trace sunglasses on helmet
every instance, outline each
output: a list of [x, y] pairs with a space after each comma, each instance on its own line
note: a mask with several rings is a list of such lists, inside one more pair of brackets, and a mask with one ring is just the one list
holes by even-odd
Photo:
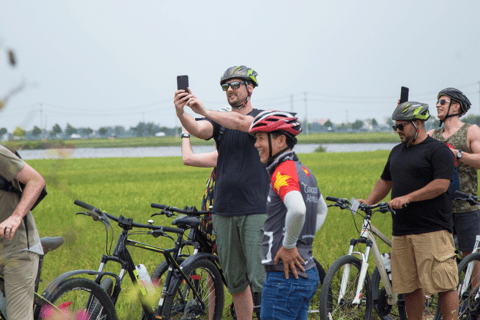
[[231, 90], [235, 90], [241, 87], [239, 86], [245, 82], [232, 82], [230, 83], [225, 83], [221, 85], [223, 91], [227, 91], [230, 86], [233, 89]]
[[403, 131], [405, 126], [406, 125], [410, 123], [400, 123], [402, 124], [394, 125], [392, 127], [394, 131], [397, 131], [397, 128], [399, 131]]

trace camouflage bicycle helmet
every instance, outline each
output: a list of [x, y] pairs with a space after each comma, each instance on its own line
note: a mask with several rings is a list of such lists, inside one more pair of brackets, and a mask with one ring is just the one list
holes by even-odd
[[410, 101], [407, 101], [397, 106], [392, 115], [392, 120], [399, 121], [409, 121], [420, 120], [424, 121], [428, 120], [430, 116], [428, 106], [428, 104]]
[[224, 84], [227, 81], [231, 79], [241, 79], [252, 83], [254, 87], [258, 86], [258, 83], [256, 77], [259, 74], [252, 69], [242, 65], [239, 66], [234, 66], [227, 69], [222, 76], [220, 81], [220, 85]]
[[[458, 90], [459, 89], [449, 87], [444, 89], [439, 92], [437, 96], [437, 100], [439, 100], [441, 96], [445, 95], [449, 97], [460, 104], [461, 112], [461, 114], [455, 114], [455, 115], [459, 115], [461, 116], [467, 113], [468, 110], [470, 109], [471, 103], [468, 98], [464, 95], [462, 91]], [[449, 117], [454, 116], [454, 115], [449, 115], [445, 118]], [[451, 101], [450, 103], [449, 107], [450, 109]]]

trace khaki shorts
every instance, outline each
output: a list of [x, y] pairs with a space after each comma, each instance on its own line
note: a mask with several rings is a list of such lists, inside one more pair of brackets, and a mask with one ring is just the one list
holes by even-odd
[[39, 257], [38, 253], [30, 252], [25, 250], [13, 253], [6, 258], [0, 261], [0, 271], [4, 276], [5, 281], [4, 288], [4, 292], [6, 295], [6, 301], [8, 320], [26, 320], [33, 319], [34, 286], [38, 269]]
[[262, 214], [227, 217], [213, 214], [213, 220], [214, 230], [216, 234], [217, 247], [217, 251], [227, 284], [227, 288], [230, 294], [235, 294], [243, 291], [251, 284], [253, 292], [262, 292], [263, 282], [266, 276], [265, 267], [261, 264], [262, 256], [263, 229], [267, 214]]
[[393, 290], [395, 294], [406, 293], [410, 293], [422, 287], [424, 295], [432, 295], [439, 292], [455, 290], [458, 283], [458, 275], [452, 234], [445, 230], [427, 233], [401, 236], [393, 236], [392, 247], [392, 258], [391, 262]]

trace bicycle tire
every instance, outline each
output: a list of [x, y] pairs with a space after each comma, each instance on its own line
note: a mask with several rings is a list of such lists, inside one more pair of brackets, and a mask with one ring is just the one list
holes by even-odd
[[[106, 277], [101, 281], [100, 286], [100, 288], [106, 292], [110, 298], [113, 291], [113, 285], [114, 287], [113, 280], [110, 278]], [[93, 315], [99, 315], [100, 313], [101, 308], [101, 304], [97, 303], [95, 303], [95, 306], [92, 312], [90, 313]]]
[[[333, 319], [358, 319], [371, 320], [373, 305], [370, 278], [367, 271], [365, 278], [363, 290], [361, 294], [361, 301], [359, 305], [351, 305], [355, 295], [358, 280], [361, 268], [361, 261], [353, 256], [347, 255], [341, 257], [334, 262], [329, 269], [325, 277], [325, 280], [322, 286], [320, 297], [320, 320], [329, 320], [329, 313]], [[344, 296], [342, 300], [338, 301], [337, 297], [339, 297], [340, 285], [343, 275], [343, 267], [347, 265], [351, 265], [349, 278]]]
[[[79, 278], [70, 278], [59, 284], [55, 291], [45, 294], [50, 302], [62, 310], [61, 312], [68, 314], [83, 314], [88, 316], [81, 319], [118, 320], [114, 306], [110, 298], [104, 290], [97, 284], [89, 279]], [[36, 319], [48, 319], [51, 315], [53, 311], [50, 306], [37, 306], [35, 313], [37, 315]], [[100, 304], [100, 308], [96, 307]]]
[[393, 306], [387, 303], [387, 295], [381, 278], [377, 266], [372, 275], [372, 281], [371, 279], [372, 289], [373, 305], [376, 312], [379, 317], [383, 320], [406, 320], [407, 318], [406, 310], [405, 305], [404, 295], [402, 294], [397, 296], [397, 305]]
[[163, 317], [169, 319], [209, 319], [209, 314], [210, 310], [209, 305], [210, 287], [208, 279], [211, 279], [215, 293], [215, 303], [213, 319], [221, 320], [224, 304], [224, 291], [222, 279], [219, 271], [213, 262], [207, 259], [199, 259], [189, 264], [183, 271], [193, 284], [196, 290], [201, 296], [202, 301], [206, 304], [206, 309], [201, 308], [201, 304], [197, 300], [193, 294], [192, 290], [186, 281], [181, 278], [172, 283], [173, 289], [173, 294], [166, 296], [162, 312]]
[[[151, 276], [152, 284], [153, 282], [154, 286], [159, 287], [163, 286], [164, 281], [168, 270], [168, 265], [166, 259], [159, 264], [153, 272]], [[186, 259], [183, 257], [178, 257], [176, 261], [180, 265]], [[145, 310], [142, 310], [142, 320], [146, 320], [149, 319], [145, 314]]]
[[[458, 266], [459, 282], [458, 290], [459, 298], [459, 315], [458, 319], [477, 319], [480, 315], [480, 302], [474, 298], [479, 292], [480, 279], [480, 275], [475, 275], [472, 271], [469, 282], [464, 284], [465, 277], [467, 270], [468, 266], [470, 262], [479, 261], [480, 263], [480, 253], [472, 253], [463, 259]], [[462, 290], [465, 286], [465, 291], [462, 295]], [[472, 289], [472, 283], [475, 283], [474, 287]]]

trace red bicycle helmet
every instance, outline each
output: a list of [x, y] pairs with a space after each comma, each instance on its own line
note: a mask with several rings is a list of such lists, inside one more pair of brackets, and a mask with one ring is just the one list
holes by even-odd
[[295, 136], [302, 132], [302, 127], [297, 117], [295, 117], [291, 114], [287, 112], [277, 111], [264, 111], [256, 116], [249, 130], [249, 133], [252, 134], [256, 132], [265, 132], [269, 133], [274, 132], [279, 132], [283, 133], [289, 137], [296, 141]]

